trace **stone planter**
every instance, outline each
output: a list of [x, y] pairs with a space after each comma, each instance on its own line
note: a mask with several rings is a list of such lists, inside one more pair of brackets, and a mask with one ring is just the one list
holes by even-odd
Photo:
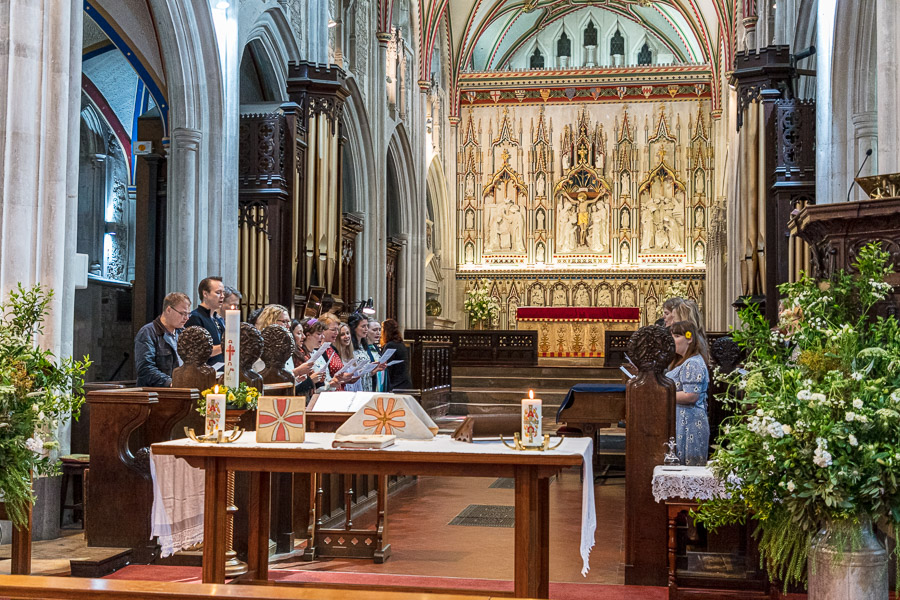
[[[851, 536], [849, 531], [841, 531], [840, 527], [829, 523], [814, 537], [808, 561], [808, 600], [888, 600], [888, 554], [873, 532], [870, 519], [866, 517], [860, 520], [859, 531]], [[857, 547], [852, 547], [845, 541], [851, 537], [859, 540]]]

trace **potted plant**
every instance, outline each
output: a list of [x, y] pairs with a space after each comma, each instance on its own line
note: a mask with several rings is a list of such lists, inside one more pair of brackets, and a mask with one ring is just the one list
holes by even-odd
[[464, 306], [466, 312], [474, 329], [483, 329], [485, 322], [489, 325], [499, 318], [500, 307], [497, 301], [490, 294], [490, 281], [486, 279], [482, 279], [475, 283], [474, 287], [467, 291]]
[[778, 326], [773, 329], [755, 304], [739, 311], [742, 327], [732, 334], [747, 354], [744, 369], [722, 377], [730, 385], [724, 401], [733, 407], [735, 415], [725, 421], [709, 466], [724, 483], [730, 496], [702, 503], [696, 518], [710, 527], [742, 521], [748, 516], [756, 521], [761, 556], [770, 574], [787, 584], [809, 580], [810, 597], [844, 598], [838, 589], [851, 590], [855, 598], [887, 598], [887, 553], [872, 533], [872, 522], [900, 533], [900, 324], [896, 318], [875, 318], [872, 308], [892, 290], [884, 278], [892, 271], [889, 254], [873, 244], [860, 249], [854, 273], [840, 272], [824, 283], [804, 276], [800, 281], [779, 286], [784, 299]]
[[240, 382], [238, 388], [232, 388], [222, 385], [216, 386], [215, 391], [211, 388], [202, 391], [200, 400], [198, 401], [197, 410], [205, 419], [206, 415], [206, 396], [211, 393], [224, 393], [226, 397], [226, 425], [232, 427], [237, 424], [248, 411], [256, 410], [258, 402], [259, 390], [255, 387], [248, 386], [247, 382]]
[[8, 515], [16, 527], [27, 527], [29, 508], [35, 500], [32, 484], [32, 475], [52, 475], [58, 473], [59, 465], [54, 452], [59, 446], [56, 436], [60, 423], [77, 416], [84, 401], [83, 379], [90, 362], [87, 358], [79, 362], [70, 358], [58, 359], [49, 351], [38, 347], [37, 336], [43, 332], [43, 322], [49, 312], [48, 308], [53, 292], [40, 286], [25, 288], [20, 284], [0, 306], [0, 498], [5, 504]]

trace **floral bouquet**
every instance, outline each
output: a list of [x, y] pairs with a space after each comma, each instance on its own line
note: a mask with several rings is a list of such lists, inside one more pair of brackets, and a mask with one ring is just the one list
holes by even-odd
[[464, 309], [469, 316], [472, 323], [476, 323], [486, 321], [490, 322], [495, 320], [499, 317], [500, 307], [497, 301], [490, 294], [490, 281], [486, 279], [482, 279], [470, 290], [466, 292], [466, 296], [464, 304]]
[[58, 473], [58, 463], [49, 453], [59, 447], [56, 435], [60, 422], [78, 416], [83, 400], [83, 378], [90, 364], [90, 360], [76, 361], [70, 358], [58, 360], [49, 351], [38, 348], [34, 339], [40, 334], [53, 292], [37, 285], [27, 290], [20, 284], [0, 306], [0, 415], [0, 491], [9, 517], [16, 526], [27, 525], [29, 507], [35, 499], [32, 487], [32, 475], [50, 475]]
[[857, 273], [839, 272], [828, 282], [819, 283], [805, 276], [800, 281], [779, 286], [785, 300], [777, 328], [772, 328], [756, 305], [739, 311], [743, 327], [732, 334], [748, 355], [744, 369], [721, 378], [730, 386], [723, 401], [733, 407], [735, 415], [725, 421], [709, 467], [724, 484], [731, 497], [704, 502], [695, 516], [709, 527], [743, 521], [747, 515], [757, 520], [761, 555], [771, 575], [787, 583], [805, 581], [807, 560], [814, 534], [825, 524], [837, 531], [860, 531], [858, 524], [867, 518], [893, 528], [895, 540], [900, 531], [900, 325], [896, 318], [873, 317], [873, 307], [892, 290], [884, 278], [892, 272], [889, 255], [874, 244], [861, 248], [854, 266]]
[[220, 385], [202, 391], [200, 400], [198, 402], [197, 410], [201, 415], [205, 417], [207, 412], [206, 405], [206, 398], [208, 394], [217, 393], [224, 393], [227, 407], [233, 409], [240, 409], [255, 410], [258, 402], [259, 392], [255, 387], [248, 386], [246, 382], [241, 382], [237, 388], [233, 388]]

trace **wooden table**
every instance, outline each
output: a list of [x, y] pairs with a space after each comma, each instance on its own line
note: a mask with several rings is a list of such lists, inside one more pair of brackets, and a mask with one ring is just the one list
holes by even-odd
[[552, 452], [514, 452], [495, 442], [489, 447], [478, 445], [484, 451], [475, 453], [473, 445], [443, 439], [441, 444], [457, 445], [460, 452], [429, 450], [430, 441], [399, 440], [394, 449], [376, 450], [331, 449], [332, 433], [308, 433], [306, 444], [256, 444], [252, 438], [231, 444], [201, 444], [184, 439], [155, 444], [151, 447], [155, 454], [177, 456], [186, 460], [193, 466], [205, 469], [204, 536], [202, 578], [203, 583], [225, 583], [225, 521], [226, 475], [228, 471], [246, 471], [250, 473], [248, 572], [240, 581], [251, 583], [268, 583], [269, 484], [271, 472], [325, 472], [349, 474], [368, 473], [383, 475], [420, 475], [462, 477], [515, 477], [515, 547], [514, 592], [516, 597], [549, 598], [549, 478], [563, 468], [580, 465], [589, 441], [578, 438], [567, 438], [559, 450]]

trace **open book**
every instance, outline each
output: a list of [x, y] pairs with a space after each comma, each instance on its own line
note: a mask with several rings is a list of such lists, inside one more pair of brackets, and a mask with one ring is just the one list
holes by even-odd
[[333, 448], [381, 449], [393, 445], [396, 440], [396, 435], [378, 435], [356, 434], [354, 435], [335, 435], [332, 445]]
[[372, 397], [378, 394], [377, 392], [328, 391], [320, 393], [315, 400], [307, 409], [308, 412], [349, 412], [354, 413], [364, 406]]

